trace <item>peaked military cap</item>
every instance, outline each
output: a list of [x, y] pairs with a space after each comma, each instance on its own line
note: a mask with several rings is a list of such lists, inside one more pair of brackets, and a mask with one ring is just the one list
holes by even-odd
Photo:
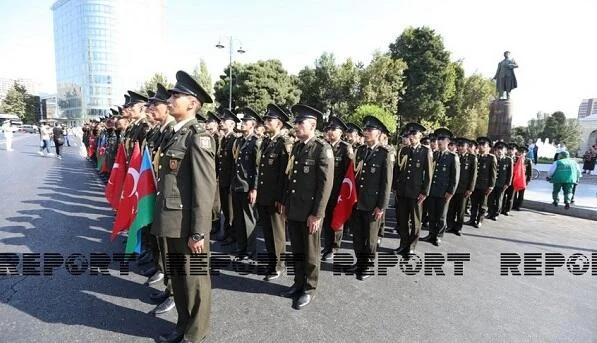
[[119, 114], [119, 111], [115, 109], [111, 108], [110, 110], [112, 114], [113, 115], [115, 116]]
[[512, 150], [516, 150], [518, 149], [518, 145], [515, 143], [509, 143], [507, 146], [507, 148]]
[[525, 152], [525, 153], [529, 151], [529, 150], [528, 146], [524, 145], [522, 146], [518, 146], [518, 149], [517, 150], [521, 152]]
[[181, 70], [176, 73], [176, 79], [177, 81], [173, 88], [168, 91], [171, 93], [179, 93], [187, 95], [193, 96], [199, 100], [203, 104], [208, 103], [212, 103], [213, 101], [211, 97], [190, 75], [185, 72]]
[[410, 134], [412, 132], [421, 132], [421, 133], [426, 131], [426, 128], [420, 124], [418, 123], [412, 122], [407, 124], [406, 125], [404, 131]]
[[301, 104], [297, 104], [291, 107], [292, 114], [293, 112], [295, 116], [295, 122], [299, 122], [308, 119], [314, 119], [318, 121], [316, 122], [321, 122], [323, 118], [323, 114], [318, 110], [309, 106]]
[[206, 117], [206, 121], [209, 122], [213, 122], [220, 123], [221, 120], [220, 119], [214, 112], [210, 111], [208, 111]]
[[124, 108], [126, 108], [130, 106], [131, 104], [130, 100], [130, 96], [127, 94], [124, 95], [125, 101], [123, 107]]
[[244, 107], [237, 111], [237, 114], [243, 114], [242, 119], [240, 119], [244, 121], [247, 120], [253, 120], [257, 122], [258, 123], [262, 122], [261, 117], [252, 109], [248, 107]]
[[377, 118], [373, 116], [369, 115], [363, 118], [363, 127], [366, 129], [377, 129], [383, 132], [384, 133], [388, 134], [389, 132], [386, 126]]
[[167, 103], [169, 96], [167, 89], [161, 84], [157, 82], [157, 90], [154, 95], [149, 98], [149, 102], [154, 102]]
[[289, 121], [290, 119], [287, 113], [283, 109], [278, 106], [274, 104], [268, 104], [267, 107], [266, 112], [264, 115], [264, 119], [269, 118], [275, 118], [280, 120], [285, 123]]
[[132, 105], [141, 102], [147, 102], [148, 98], [138, 93], [129, 90], [128, 92], [130, 97], [130, 104]]
[[493, 147], [495, 149], [502, 149], [507, 147], [507, 144], [505, 142], [499, 141], [495, 143]]
[[434, 133], [438, 139], [451, 138], [453, 137], [452, 133], [449, 129], [445, 128], [439, 128], [434, 131]]
[[[431, 142], [436, 142], [437, 140], [437, 135], [434, 133], [432, 133], [427, 136], [427, 137], [430, 141]], [[408, 136], [408, 133], [407, 134]]]
[[456, 139], [456, 144], [459, 146], [464, 146], [465, 144], [469, 145], [470, 143], [471, 142], [467, 139], [461, 137]]
[[469, 145], [472, 146], [476, 146], [478, 145], [477, 141], [469, 139], [465, 139], [467, 140]]
[[479, 145], [483, 145], [487, 143], [487, 144], [491, 145], [491, 141], [488, 137], [482, 136], [480, 137], [478, 137], [476, 141]]
[[231, 120], [235, 122], [235, 123], [239, 123], [240, 121], [240, 120], [236, 114], [230, 110], [228, 109], [224, 109], [222, 110], [222, 114], [219, 118], [223, 121], [227, 120]]
[[198, 113], [196, 113], [195, 118], [196, 116], [197, 121], [201, 123], [206, 123], [207, 121], [207, 120], [202, 114]]
[[147, 90], [148, 98], [151, 98], [155, 96], [155, 92], [151, 90]]
[[420, 143], [423, 145], [429, 145], [430, 143], [430, 139], [428, 136], [426, 137], [421, 138]]
[[331, 116], [329, 119], [325, 128], [325, 130], [334, 129], [339, 129], [343, 131], [347, 131], [348, 130], [348, 126], [340, 118], [335, 116]]
[[284, 122], [283, 128], [285, 128], [289, 130], [293, 129], [293, 127], [291, 123], [289, 122], [291, 121], [286, 121], [288, 122]]
[[363, 134], [363, 132], [361, 128], [357, 125], [353, 123], [347, 123], [347, 132], [357, 132], [359, 136], [362, 136]]

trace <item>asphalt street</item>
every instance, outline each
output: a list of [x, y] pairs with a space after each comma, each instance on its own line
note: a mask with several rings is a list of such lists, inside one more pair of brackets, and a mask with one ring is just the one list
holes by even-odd
[[[292, 284], [292, 277], [286, 276], [272, 282], [261, 281], [263, 276], [236, 272], [232, 266], [213, 278], [211, 333], [208, 342], [597, 342], [597, 239], [595, 222], [546, 213], [523, 210], [476, 229], [466, 226], [462, 237], [447, 233], [440, 248], [421, 241], [417, 247], [417, 259], [388, 269], [387, 276], [378, 275], [361, 282], [350, 275], [334, 275], [331, 262], [322, 264], [318, 292], [311, 305], [300, 311], [292, 309], [290, 300], [278, 295]], [[27, 253], [72, 255], [78, 253], [88, 257], [93, 253], [120, 254], [124, 249], [121, 238], [109, 240], [113, 214], [103, 198], [103, 185], [90, 164], [80, 157], [76, 147], [65, 148], [64, 160], [38, 155], [39, 139], [37, 135], [21, 136], [13, 143], [15, 152], [0, 151], [0, 253], [22, 258]], [[81, 275], [72, 275], [63, 265], [53, 270], [53, 276], [0, 276], [0, 342], [152, 342], [160, 334], [171, 330], [176, 320], [176, 311], [158, 317], [148, 314], [155, 305], [148, 297], [155, 290], [143, 284], [146, 278], [137, 273], [141, 270], [132, 262], [130, 275], [120, 275], [118, 263], [111, 263], [108, 275], [90, 275], [89, 269]], [[500, 275], [504, 253], [527, 264], [517, 265], [522, 275]], [[457, 276], [456, 262], [446, 261], [441, 268], [445, 275], [439, 276], [430, 267], [434, 261], [468, 256], [469, 260], [462, 262], [462, 276]], [[398, 246], [396, 235], [388, 230], [380, 250], [387, 262], [392, 262], [389, 252]], [[346, 237], [343, 253], [351, 253], [350, 237]], [[538, 276], [524, 275], [532, 272], [532, 261], [537, 261]], [[553, 276], [547, 275], [546, 261], [555, 265]], [[419, 260], [421, 271], [407, 276], [408, 268], [416, 268]], [[393, 209], [387, 212], [387, 225], [393, 225]], [[212, 251], [223, 251], [218, 243], [213, 243]], [[584, 269], [584, 275], [569, 272]]]

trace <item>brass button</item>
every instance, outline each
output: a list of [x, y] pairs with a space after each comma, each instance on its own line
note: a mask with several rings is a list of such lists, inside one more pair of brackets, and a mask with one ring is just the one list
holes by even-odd
[[178, 206], [181, 208], [183, 208], [183, 205], [181, 204]]
[[295, 193], [295, 192], [294, 188], [291, 192], [291, 193]]
[[160, 191], [159, 190], [156, 194], [156, 195], [160, 195]]

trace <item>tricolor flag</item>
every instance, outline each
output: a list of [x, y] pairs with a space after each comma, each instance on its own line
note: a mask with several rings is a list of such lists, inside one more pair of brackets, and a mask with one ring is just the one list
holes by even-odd
[[129, 163], [128, 169], [122, 189], [122, 193], [118, 210], [112, 229], [112, 240], [120, 232], [129, 229], [135, 218], [137, 211], [138, 196], [137, 191], [141, 173], [142, 158], [138, 141], [133, 149]]
[[334, 231], [339, 231], [350, 217], [354, 206], [357, 202], [356, 186], [353, 161], [351, 160], [348, 167], [339, 192], [338, 201], [333, 211], [330, 226]]
[[112, 169], [108, 183], [105, 188], [105, 196], [112, 208], [116, 210], [118, 209], [120, 201], [123, 185], [125, 181], [126, 175], [126, 161], [124, 149], [124, 144], [120, 143], [118, 148], [116, 158], [114, 163]]

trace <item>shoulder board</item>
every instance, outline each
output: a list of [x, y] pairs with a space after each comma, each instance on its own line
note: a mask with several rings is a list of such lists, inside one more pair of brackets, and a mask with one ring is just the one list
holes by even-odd
[[324, 140], [320, 138], [314, 138], [314, 143], [315, 143], [321, 146], [325, 147], [327, 144], [329, 147], [329, 143], [328, 143]]
[[339, 144], [343, 145], [344, 146], [348, 146], [352, 147], [353, 146], [348, 143], [342, 140], [340, 140]]
[[380, 149], [385, 151], [387, 152], [391, 152], [391, 150], [389, 146], [383, 145], [379, 145], [379, 147]]

